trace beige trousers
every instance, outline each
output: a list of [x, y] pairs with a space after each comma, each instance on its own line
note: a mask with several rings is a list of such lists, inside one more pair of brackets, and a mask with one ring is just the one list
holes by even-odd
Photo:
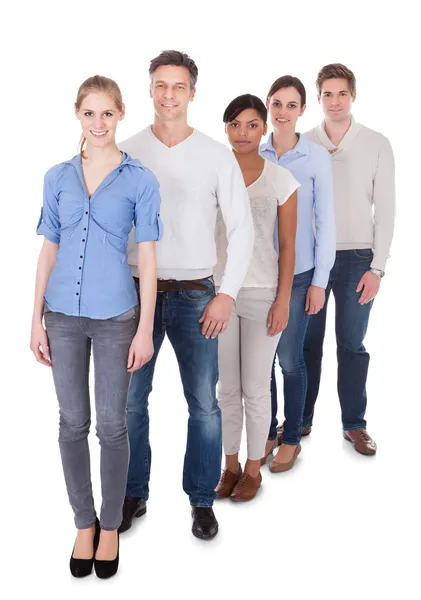
[[247, 456], [249, 460], [258, 460], [264, 456], [271, 418], [270, 380], [273, 360], [281, 334], [272, 337], [268, 335], [267, 320], [269, 310], [276, 296], [276, 289], [262, 288], [242, 288], [234, 304], [227, 330], [219, 336], [218, 347], [219, 376], [218, 389], [218, 402], [222, 415], [222, 428], [224, 452], [227, 456], [238, 453], [240, 448], [244, 413], [246, 418]]

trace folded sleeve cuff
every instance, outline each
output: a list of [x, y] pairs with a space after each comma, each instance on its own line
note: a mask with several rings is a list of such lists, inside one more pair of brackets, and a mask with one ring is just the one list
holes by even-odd
[[136, 226], [135, 231], [135, 242], [137, 243], [149, 241], [158, 241], [162, 238], [162, 234], [163, 230], [162, 223], [159, 216], [157, 220], [153, 225], [143, 226]]
[[38, 226], [36, 231], [38, 235], [42, 235], [51, 242], [59, 245], [60, 243], [60, 236], [55, 233], [42, 221], [41, 221]]

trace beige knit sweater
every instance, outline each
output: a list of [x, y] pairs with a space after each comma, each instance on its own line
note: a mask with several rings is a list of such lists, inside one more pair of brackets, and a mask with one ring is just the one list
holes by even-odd
[[312, 142], [320, 144], [331, 152], [333, 169], [335, 213], [337, 237], [337, 250], [372, 248], [374, 256], [371, 266], [384, 271], [389, 254], [393, 236], [395, 213], [395, 190], [394, 159], [392, 149], [388, 139], [381, 134], [362, 125], [352, 119], [350, 128], [334, 152], [335, 147], [327, 136], [324, 126], [324, 121], [319, 125], [305, 134]]

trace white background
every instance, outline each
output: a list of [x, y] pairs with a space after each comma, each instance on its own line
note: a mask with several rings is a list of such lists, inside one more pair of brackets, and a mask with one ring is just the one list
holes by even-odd
[[[171, 598], [265, 597], [338, 599], [359, 598], [420, 598], [418, 585], [420, 521], [419, 466], [420, 389], [419, 258], [420, 221], [419, 172], [419, 62], [415, 61], [419, 38], [414, 14], [405, 0], [388, 9], [386, 2], [205, 2], [74, 2], [21, 2], [1, 12], [1, 167], [2, 179], [1, 292], [3, 348], [1, 391], [1, 564], [0, 587], [3, 598], [43, 597], [78, 598], [104, 597]], [[191, 107], [190, 124], [224, 142], [222, 113], [234, 96], [248, 92], [264, 97], [273, 80], [286, 73], [301, 77], [308, 90], [308, 108], [299, 125], [303, 132], [321, 120], [314, 83], [318, 70], [329, 62], [343, 62], [357, 74], [356, 119], [390, 138], [396, 157], [398, 215], [394, 244], [379, 298], [375, 301], [366, 344], [372, 355], [368, 385], [368, 430], [379, 445], [376, 458], [360, 457], [342, 437], [335, 377], [335, 348], [331, 305], [325, 351], [324, 369], [313, 434], [303, 441], [303, 451], [292, 472], [274, 475], [263, 469], [263, 486], [255, 502], [238, 506], [228, 500], [215, 505], [221, 533], [209, 544], [192, 537], [189, 504], [180, 484], [188, 416], [174, 356], [168, 343], [163, 347], [157, 366], [151, 404], [152, 480], [148, 513], [121, 540], [121, 566], [118, 576], [108, 582], [73, 580], [67, 568], [75, 533], [63, 479], [57, 441], [58, 410], [50, 371], [35, 362], [28, 348], [36, 260], [42, 241], [34, 234], [41, 204], [43, 175], [49, 167], [76, 154], [80, 131], [72, 110], [78, 86], [87, 77], [97, 73], [116, 79], [122, 90], [128, 114], [118, 129], [120, 141], [153, 121], [147, 74], [149, 61], [163, 49], [184, 49], [200, 67], [197, 94]], [[90, 436], [97, 506], [100, 498], [97, 438]]]

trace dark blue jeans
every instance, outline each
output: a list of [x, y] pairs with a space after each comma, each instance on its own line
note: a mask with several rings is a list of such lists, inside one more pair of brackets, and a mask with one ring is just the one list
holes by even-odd
[[[303, 353], [304, 339], [310, 317], [305, 312], [305, 303], [307, 292], [313, 277], [314, 269], [304, 272], [294, 276], [291, 296], [289, 321], [287, 327], [282, 333], [276, 352], [283, 373], [284, 389], [284, 410], [285, 418], [283, 438], [284, 443], [294, 445], [300, 443], [304, 408], [307, 389], [307, 376]], [[278, 403], [277, 398], [277, 389], [275, 373], [276, 355], [272, 368], [271, 389], [272, 419], [268, 439], [273, 441], [276, 437]]]
[[365, 414], [367, 401], [366, 384], [369, 362], [369, 356], [363, 344], [367, 329], [372, 302], [361, 306], [358, 302], [360, 295], [356, 290], [359, 281], [364, 273], [369, 270], [373, 255], [370, 249], [336, 251], [336, 260], [331, 272], [328, 286], [326, 290], [326, 302], [323, 310], [311, 317], [304, 344], [304, 353], [308, 378], [308, 386], [304, 416], [304, 426], [312, 425], [315, 405], [319, 390], [328, 298], [331, 290], [335, 298], [336, 310], [335, 327], [336, 331], [338, 368], [337, 377], [337, 387], [341, 407], [343, 430], [353, 430], [366, 427]]
[[151, 360], [139, 370], [133, 373], [128, 396], [127, 419], [130, 448], [130, 460], [126, 496], [147, 499], [149, 496], [149, 482], [151, 463], [151, 450], [149, 442], [149, 427], [148, 398], [152, 388], [153, 375], [158, 354], [166, 333], [174, 349], [178, 361], [183, 387], [189, 410], [187, 446], [185, 455], [183, 475], [183, 489], [189, 496], [191, 506], [211, 507], [216, 495], [214, 491], [219, 480], [222, 454], [222, 439], [221, 418], [216, 396], [216, 388], [218, 377], [218, 339], [206, 339], [201, 332], [201, 326], [198, 322], [210, 300], [216, 295], [213, 278], [202, 280], [207, 286], [207, 290], [180, 290], [168, 293], [158, 292], [157, 297], [153, 331], [154, 354]]

